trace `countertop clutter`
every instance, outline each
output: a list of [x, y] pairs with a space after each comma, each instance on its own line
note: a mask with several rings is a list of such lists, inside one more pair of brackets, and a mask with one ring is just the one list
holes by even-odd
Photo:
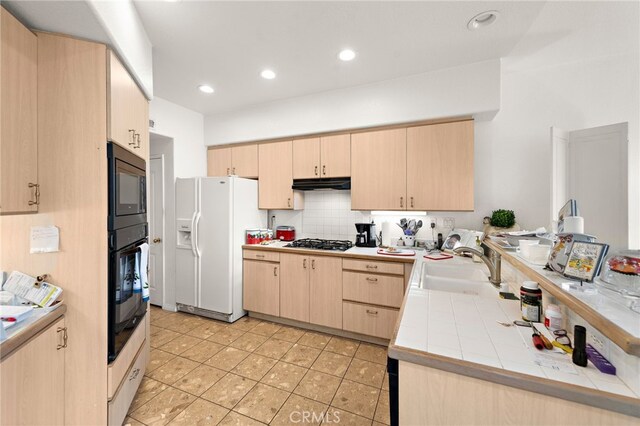
[[418, 258], [413, 270], [395, 335], [389, 346], [389, 357], [470, 376], [527, 390], [554, 396], [635, 416], [640, 416], [640, 395], [636, 394], [617, 377], [601, 373], [590, 363], [584, 368], [573, 366], [570, 356], [550, 351], [539, 351], [532, 346], [531, 328], [518, 326], [506, 327], [499, 322], [508, 323], [521, 319], [519, 302], [514, 300], [502, 300], [489, 283], [484, 284], [495, 292], [495, 298], [425, 289], [421, 285], [421, 269], [426, 262], [448, 262], [458, 264], [472, 264], [470, 259], [456, 257], [443, 261], [434, 261]]
[[33, 313], [27, 318], [7, 330], [6, 340], [0, 341], [0, 360], [3, 360], [24, 344], [54, 323], [57, 319], [64, 315], [66, 311], [66, 306], [63, 302], [51, 308], [43, 308], [35, 309]]

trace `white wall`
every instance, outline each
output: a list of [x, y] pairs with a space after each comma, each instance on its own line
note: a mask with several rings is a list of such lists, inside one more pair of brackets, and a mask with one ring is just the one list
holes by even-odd
[[176, 178], [182, 178], [202, 176], [206, 176], [206, 148], [204, 144], [203, 127], [203, 115], [160, 98], [156, 97], [150, 102], [149, 117], [155, 122], [155, 126], [151, 131], [158, 134], [172, 138], [174, 142], [174, 172]]
[[[556, 126], [569, 131], [627, 121], [629, 125], [629, 240], [631, 248], [640, 248], [640, 136], [639, 37], [639, 7], [637, 2], [549, 2], [527, 35], [508, 57], [502, 60], [500, 110], [492, 121], [477, 120], [475, 127], [475, 212], [438, 214], [455, 217], [455, 227], [481, 229], [483, 217], [500, 208], [513, 209], [520, 225], [528, 230], [550, 225], [550, 126]], [[362, 126], [446, 116], [481, 105], [483, 97], [487, 98], [485, 106], [495, 104], [493, 85], [487, 92], [476, 84], [465, 85], [462, 91], [451, 86], [450, 70], [365, 86], [290, 99], [227, 114], [206, 117], [205, 136], [207, 145], [358, 127]], [[447, 89], [433, 92], [446, 98], [446, 102], [432, 104], [419, 101], [427, 97], [426, 86]], [[401, 94], [386, 93], [401, 88]], [[375, 96], [369, 91], [375, 87]]]
[[121, 58], [149, 99], [153, 97], [152, 45], [150, 41], [132, 0], [120, 1], [86, 0], [93, 10], [97, 18], [110, 39], [110, 44], [118, 53]]
[[492, 60], [366, 85], [336, 90], [263, 104], [238, 111], [209, 116], [205, 119], [205, 142], [209, 145], [268, 139], [329, 131], [369, 127], [437, 118], [473, 115], [482, 118], [491, 118], [500, 107], [500, 61]]

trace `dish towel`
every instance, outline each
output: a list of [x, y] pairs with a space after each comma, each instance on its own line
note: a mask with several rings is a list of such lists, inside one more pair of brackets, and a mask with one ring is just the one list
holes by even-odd
[[145, 302], [149, 300], [149, 290], [148, 271], [149, 249], [150, 247], [148, 243], [145, 243], [140, 246], [140, 260], [139, 264], [140, 268], [140, 277], [142, 298]]

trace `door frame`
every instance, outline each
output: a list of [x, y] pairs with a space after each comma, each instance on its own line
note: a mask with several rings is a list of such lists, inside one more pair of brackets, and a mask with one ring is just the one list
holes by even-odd
[[[151, 160], [161, 160], [161, 168], [162, 174], [161, 178], [162, 188], [162, 213], [162, 248], [161, 252], [162, 260], [162, 277], [163, 277], [161, 290], [162, 298], [162, 302], [161, 306], [165, 306], [166, 290], [166, 276], [167, 278], [166, 269], [167, 271], [166, 264], [167, 259], [166, 252], [166, 235], [167, 231], [166, 220], [166, 192], [167, 190], [165, 182], [165, 154], [155, 154], [149, 156], [149, 171], [151, 168]], [[151, 208], [152, 208], [154, 202], [150, 202]], [[157, 217], [156, 212], [154, 212], [154, 217]]]

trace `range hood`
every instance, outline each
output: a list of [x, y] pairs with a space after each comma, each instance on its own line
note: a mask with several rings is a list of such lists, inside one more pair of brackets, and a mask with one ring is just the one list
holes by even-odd
[[349, 177], [345, 178], [335, 178], [313, 179], [294, 179], [293, 182], [292, 189], [305, 191], [326, 189], [339, 190], [351, 190], [351, 181]]

